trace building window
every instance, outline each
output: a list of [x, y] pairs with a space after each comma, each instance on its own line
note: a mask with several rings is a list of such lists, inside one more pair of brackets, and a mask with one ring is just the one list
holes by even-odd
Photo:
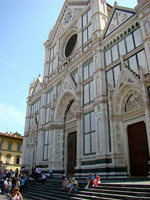
[[39, 122], [39, 114], [40, 113], [36, 114], [35, 118], [36, 124]]
[[46, 110], [46, 117], [45, 121], [46, 123], [50, 122], [50, 107], [47, 107]]
[[83, 79], [84, 81], [92, 76], [93, 76], [93, 62], [90, 63], [84, 67], [83, 68]]
[[88, 27], [83, 30], [82, 35], [82, 44], [84, 44], [89, 40], [92, 38], [92, 26], [91, 23]]
[[2, 149], [2, 145], [3, 141], [0, 141], [0, 149]]
[[51, 49], [46, 49], [45, 58], [45, 62], [47, 62], [53, 59], [56, 53], [56, 45]]
[[77, 71], [73, 73], [72, 72], [71, 76], [76, 86], [78, 82], [78, 71]]
[[11, 155], [9, 153], [6, 157], [6, 164], [10, 164]]
[[121, 69], [120, 65], [118, 65], [108, 71], [106, 73], [107, 87], [108, 89], [108, 84], [112, 85], [111, 86], [112, 91], [113, 90], [117, 83], [117, 79], [118, 80]]
[[20, 159], [21, 157], [19, 155], [15, 157], [15, 162], [13, 163], [19, 165], [20, 163]]
[[31, 106], [31, 115], [40, 110], [40, 100], [37, 101], [33, 104]]
[[91, 9], [86, 12], [88, 13], [85, 13], [82, 17], [82, 27], [85, 27], [91, 20]]
[[88, 103], [89, 103], [94, 100], [94, 80], [93, 80], [89, 82], [83, 86], [83, 91], [84, 99], [83, 97], [84, 103], [84, 105]]
[[65, 56], [68, 57], [72, 52], [74, 48], [77, 41], [77, 34], [75, 34], [72, 36], [71, 37], [68, 42], [66, 46], [65, 52]]
[[47, 95], [47, 105], [51, 103], [52, 102], [53, 94], [53, 90], [51, 90]]
[[49, 145], [50, 134], [50, 130], [46, 130], [48, 131], [45, 131], [44, 138], [44, 155], [43, 160], [49, 160], [49, 147], [50, 143]]
[[49, 56], [49, 60], [53, 59], [54, 55], [55, 57], [56, 51], [56, 44], [50, 51]]
[[93, 110], [92, 112], [85, 114], [83, 119], [84, 119], [83, 123], [84, 121], [84, 155], [96, 153], [96, 141], [95, 126], [95, 115]]
[[12, 145], [12, 143], [8, 143], [8, 150], [11, 151]]
[[19, 164], [20, 162], [20, 158], [16, 158], [16, 164]]
[[145, 50], [143, 50], [139, 52], [130, 57], [126, 60], [125, 61], [128, 67], [132, 70], [137, 74], [139, 74], [139, 66], [142, 66], [143, 71], [144, 75], [148, 73], [149, 72], [148, 67], [146, 55]]
[[150, 86], [146, 89], [148, 89], [148, 93], [149, 103], [150, 101]]
[[139, 28], [133, 32], [120, 41], [109, 49], [105, 51], [105, 67], [109, 66], [111, 64], [117, 60], [119, 59], [120, 55], [125, 55], [133, 50], [142, 44], [143, 42], [142, 36], [140, 28]]
[[48, 74], [51, 74], [53, 72], [55, 65], [55, 59], [53, 59], [49, 64], [49, 70]]
[[21, 145], [19, 144], [17, 144], [17, 152], [21, 152]]

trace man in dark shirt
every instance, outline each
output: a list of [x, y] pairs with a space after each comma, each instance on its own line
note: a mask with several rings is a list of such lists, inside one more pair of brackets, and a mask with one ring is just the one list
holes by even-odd
[[16, 180], [14, 176], [12, 176], [12, 182], [11, 195], [13, 193], [13, 189], [16, 185]]

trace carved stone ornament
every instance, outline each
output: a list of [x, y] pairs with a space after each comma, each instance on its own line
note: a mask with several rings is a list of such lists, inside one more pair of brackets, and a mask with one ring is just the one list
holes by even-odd
[[60, 102], [58, 106], [57, 117], [57, 119], [62, 120], [63, 120], [64, 114], [67, 106], [70, 100], [74, 98], [73, 95], [68, 94], [70, 93], [66, 93]]
[[143, 102], [144, 103], [142, 98], [140, 94], [139, 95], [135, 94], [132, 94], [127, 101], [125, 105], [125, 112], [129, 112], [129, 111], [137, 109], [143, 107], [144, 106]]
[[74, 10], [70, 8], [68, 8], [66, 12], [65, 16], [63, 20], [63, 23], [62, 24], [63, 28], [67, 27], [70, 22], [72, 19], [74, 14]]
[[116, 124], [116, 133], [117, 147], [117, 152], [122, 152], [122, 143], [121, 132], [119, 124]]
[[56, 158], [59, 159], [60, 157], [60, 133], [58, 133], [56, 137]]
[[124, 83], [128, 81], [128, 78], [125, 74], [122, 78], [122, 82]]
[[68, 81], [67, 80], [64, 84], [64, 90], [72, 90], [72, 89]]
[[77, 103], [77, 101], [76, 101], [74, 102], [73, 102], [68, 112], [67, 111], [66, 120], [69, 120], [75, 117], [76, 117]]
[[64, 90], [68, 89], [69, 85], [68, 81], [66, 81], [64, 85]]

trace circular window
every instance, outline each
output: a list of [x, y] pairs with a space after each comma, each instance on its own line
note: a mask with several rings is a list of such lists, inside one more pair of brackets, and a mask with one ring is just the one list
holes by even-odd
[[68, 57], [71, 53], [72, 52], [77, 40], [77, 34], [74, 34], [69, 40], [67, 43], [65, 50], [65, 56]]

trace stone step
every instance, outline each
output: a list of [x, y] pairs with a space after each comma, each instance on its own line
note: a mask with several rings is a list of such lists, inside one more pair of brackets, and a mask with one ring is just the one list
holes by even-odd
[[[95, 190], [93, 191], [89, 189], [89, 191], [85, 190], [84, 191], [80, 190], [74, 194], [78, 197], [81, 197], [86, 199], [90, 198], [89, 197], [93, 199], [93, 196], [96, 199], [102, 198], [109, 199], [148, 199], [150, 200], [150, 198], [146, 198], [146, 196], [142, 195], [141, 197], [140, 193], [138, 196], [135, 196], [135, 194], [125, 193], [123, 193], [123, 190], [121, 194], [119, 194], [116, 190], [115, 192], [117, 193], [112, 193], [112, 192], [108, 190], [104, 191]], [[45, 195], [43, 196], [44, 198], [46, 194], [47, 195], [52, 195], [56, 197], [62, 197], [62, 199], [66, 199], [73, 195], [73, 193], [69, 193], [69, 194], [65, 192], [56, 191], [49, 189], [50, 190], [44, 189], [43, 189], [40, 191], [40, 195]], [[35, 188], [31, 189], [33, 190], [29, 189], [33, 192], [31, 193], [36, 193], [37, 191], [37, 189]], [[148, 194], [147, 197], [149, 196]], [[28, 193], [28, 190], [27, 191]]]
[[57, 192], [55, 193], [47, 192], [49, 193], [43, 192], [37, 193], [35, 190], [34, 193], [32, 189], [32, 191], [27, 190], [23, 195], [23, 196], [28, 197], [30, 196], [31, 199], [40, 200], [45, 200], [49, 199], [54, 200], [59, 200], [68, 199], [71, 198], [67, 195], [57, 194]]
[[[70, 197], [70, 199], [81, 200], [91, 200], [91, 198], [90, 197], [85, 199], [86, 198], [74, 197]], [[100, 197], [97, 199], [106, 200], [114, 200], [114, 198], [108, 198]]]
[[115, 187], [119, 188], [117, 187], [122, 188], [123, 187], [130, 188], [134, 187], [139, 188], [150, 188], [150, 183], [149, 181], [149, 185], [145, 184], [141, 184], [127, 183], [119, 183], [121, 184], [115, 183], [105, 183], [100, 185], [100, 186], [103, 185], [111, 186]]
[[133, 191], [137, 192], [135, 191], [139, 192], [137, 191], [145, 192], [149, 192], [150, 194], [150, 185], [148, 188], [146, 184], [146, 188], [144, 184], [143, 188], [142, 186], [140, 187], [136, 187], [136, 185], [133, 186], [135, 187], [125, 187], [121, 186], [123, 187], [116, 187], [115, 185], [115, 188], [112, 184], [112, 186], [103, 185], [99, 185], [101, 186], [97, 186], [97, 188], [102, 189], [107, 189], [116, 190], [116, 189], [117, 188], [117, 190], [124, 190], [128, 191], [131, 190], [129, 191]]
[[[106, 189], [106, 192], [111, 193], [121, 193], [119, 194], [123, 193], [130, 194], [137, 196], [139, 196], [140, 193], [141, 195], [142, 196], [149, 196], [150, 194], [150, 188], [134, 188], [118, 187], [120, 188], [103, 186], [99, 186], [97, 187], [90, 187], [90, 191], [93, 191], [94, 192], [98, 190], [100, 192], [105, 192]], [[33, 184], [35, 185], [30, 185], [30, 188], [36, 188], [34, 187], [38, 188], [38, 186], [41, 190], [43, 188], [46, 189], [47, 187], [48, 191], [50, 189], [60, 190], [61, 186], [56, 184], [52, 185], [39, 185]], [[88, 189], [80, 188], [80, 187], [78, 188], [86, 191]]]
[[[103, 192], [114, 194], [122, 194], [136, 196], [150, 197], [150, 193], [148, 192], [146, 192], [142, 190], [143, 191], [139, 190], [134, 191], [126, 190], [112, 190], [109, 188], [102, 189], [94, 188], [89, 188], [90, 192], [94, 193], [97, 192], [101, 193], [101, 192], [105, 193]], [[81, 190], [87, 191], [89, 189], [78, 189]]]
[[58, 181], [60, 182], [51, 182], [42, 184], [32, 183], [27, 184], [27, 189], [25, 193], [25, 195], [26, 195], [30, 196], [32, 193], [34, 198], [31, 199], [33, 199], [37, 198], [37, 200], [56, 199], [54, 200], [61, 199], [80, 199], [100, 199], [109, 200], [113, 199], [117, 200], [121, 199], [126, 200], [135, 200], [139, 199], [146, 200], [150, 200], [150, 188], [144, 185], [137, 185], [135, 184], [131, 186], [133, 187], [129, 187], [129, 185], [123, 184], [101, 184], [100, 186], [96, 187], [91, 187], [87, 189], [79, 187], [79, 191], [72, 191], [72, 193], [68, 193], [67, 191], [60, 191], [62, 183], [62, 182]]
[[88, 195], [98, 197], [112, 198], [115, 199], [125, 199], [123, 200], [128, 199], [133, 199], [131, 200], [136, 199], [145, 199], [150, 200], [150, 197], [137, 196], [129, 194], [121, 194], [117, 193], [113, 194], [115, 193], [100, 192], [94, 192], [88, 191], [90, 192], [86, 191], [88, 192], [84, 191], [80, 191], [80, 194]]

